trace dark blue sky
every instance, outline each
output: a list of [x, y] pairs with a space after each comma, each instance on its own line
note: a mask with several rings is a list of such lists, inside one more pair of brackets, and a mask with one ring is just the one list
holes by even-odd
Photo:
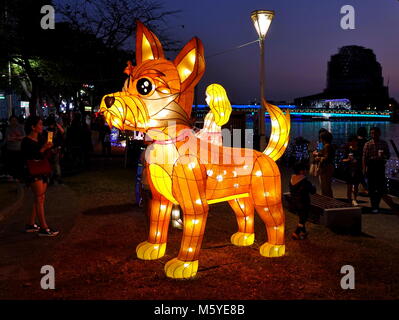
[[[206, 55], [208, 56], [257, 39], [256, 33], [250, 19], [250, 12], [256, 9], [276, 10], [276, 14], [266, 40], [266, 98], [276, 100], [292, 100], [297, 97], [321, 92], [325, 88], [327, 63], [331, 55], [336, 53], [340, 47], [347, 45], [360, 45], [373, 49], [383, 68], [385, 83], [389, 82], [390, 95], [399, 100], [399, 0], [393, 0], [229, 0], [165, 0], [164, 4], [166, 9], [178, 9], [182, 12], [168, 21], [171, 33], [185, 43], [193, 36], [197, 36], [203, 41]], [[231, 102], [244, 104], [259, 96], [259, 47], [256, 43], [251, 45], [207, 60], [207, 69], [200, 85], [199, 94], [203, 96], [207, 85], [211, 83], [220, 83], [226, 88]], [[356, 13], [356, 30], [343, 30], [340, 26], [341, 15], [340, 8], [348, 4], [354, 6]]]

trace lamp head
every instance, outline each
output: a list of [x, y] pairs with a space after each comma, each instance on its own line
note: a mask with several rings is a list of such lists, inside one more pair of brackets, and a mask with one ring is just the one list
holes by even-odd
[[266, 10], [256, 10], [251, 13], [251, 18], [254, 24], [256, 30], [260, 39], [264, 40], [271, 24], [273, 18], [274, 18], [275, 13], [274, 11]]

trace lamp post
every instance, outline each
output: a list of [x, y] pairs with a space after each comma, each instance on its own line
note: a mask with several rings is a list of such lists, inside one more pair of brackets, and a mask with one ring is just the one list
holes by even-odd
[[260, 53], [260, 106], [258, 120], [258, 130], [260, 142], [259, 141], [260, 150], [262, 151], [266, 148], [265, 131], [265, 109], [262, 104], [262, 101], [265, 99], [264, 94], [264, 89], [265, 85], [264, 82], [265, 74], [264, 51], [264, 41], [267, 33], [271, 24], [273, 18], [275, 14], [274, 11], [266, 10], [256, 10], [251, 13], [251, 18], [259, 37]]

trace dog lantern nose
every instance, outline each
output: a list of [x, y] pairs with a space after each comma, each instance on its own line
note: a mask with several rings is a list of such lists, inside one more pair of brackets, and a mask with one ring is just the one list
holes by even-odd
[[110, 96], [104, 98], [105, 105], [106, 103], [107, 108], [111, 108], [115, 101], [115, 98], [113, 97], [108, 97]]

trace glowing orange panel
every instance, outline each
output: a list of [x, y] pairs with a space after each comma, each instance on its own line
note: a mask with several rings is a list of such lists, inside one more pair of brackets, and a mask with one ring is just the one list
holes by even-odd
[[157, 37], [142, 24], [138, 22], [136, 40], [136, 67], [129, 62], [124, 72], [129, 76], [124, 85], [122, 91], [106, 95], [101, 102], [100, 110], [109, 124], [123, 130], [138, 130], [144, 132], [154, 140], [146, 149], [146, 171], [152, 194], [150, 206], [150, 224], [148, 240], [139, 244], [136, 249], [138, 259], [151, 260], [160, 258], [165, 255], [169, 223], [173, 207], [179, 205], [182, 209], [184, 221], [182, 242], [178, 256], [165, 264], [165, 273], [170, 278], [193, 278], [198, 270], [200, 250], [202, 242], [210, 204], [227, 201], [236, 215], [238, 231], [231, 236], [231, 242], [238, 246], [251, 246], [254, 241], [254, 212], [256, 211], [264, 222], [268, 240], [259, 249], [261, 255], [267, 257], [279, 257], [285, 254], [284, 235], [284, 213], [281, 201], [281, 188], [280, 173], [275, 161], [281, 157], [287, 147], [290, 129], [290, 120], [289, 113], [284, 114], [278, 107], [263, 102], [271, 117], [272, 131], [269, 143], [264, 153], [249, 149], [239, 148], [229, 148], [222, 145], [221, 126], [228, 122], [232, 109], [225, 90], [221, 85], [213, 84], [206, 89], [206, 100], [210, 108], [203, 129], [196, 133], [191, 129], [191, 111], [195, 86], [200, 80], [205, 70], [204, 50], [201, 41], [196, 37], [188, 42], [173, 61], [165, 59], [161, 44]]

